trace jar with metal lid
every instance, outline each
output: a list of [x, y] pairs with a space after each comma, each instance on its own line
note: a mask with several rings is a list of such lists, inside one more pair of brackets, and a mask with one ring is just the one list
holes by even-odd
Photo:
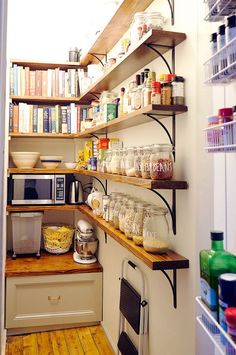
[[144, 204], [141, 202], [140, 202], [136, 204], [136, 209], [135, 213], [134, 218], [132, 229], [132, 236], [135, 244], [138, 245], [142, 245], [143, 241], [143, 225], [145, 209]]
[[143, 147], [143, 154], [141, 158], [141, 177], [143, 178], [150, 179], [150, 160], [151, 150], [151, 146], [147, 146]]
[[163, 26], [165, 21], [165, 19], [160, 12], [147, 12], [146, 15], [146, 20], [147, 28], [148, 30], [152, 29], [163, 30]]
[[162, 254], [167, 252], [170, 244], [169, 235], [169, 227], [166, 215], [167, 215], [168, 211], [165, 207], [153, 207], [149, 216], [147, 216], [144, 222], [143, 233], [143, 244], [144, 248], [147, 252], [154, 253]]
[[120, 170], [120, 156], [119, 149], [115, 149], [112, 151], [111, 164], [111, 169], [110, 169], [112, 174], [119, 174]]
[[172, 86], [171, 82], [164, 82], [161, 86], [161, 104], [164, 105], [171, 105], [172, 88]]
[[125, 171], [127, 176], [135, 176], [135, 172], [134, 161], [136, 149], [133, 147], [128, 147], [126, 151], [127, 151], [125, 162]]
[[108, 222], [109, 220], [109, 210], [110, 200], [110, 196], [108, 195], [103, 195], [102, 201], [103, 205], [103, 212], [102, 216], [104, 220]]
[[175, 105], [185, 105], [185, 100], [184, 85], [185, 79], [181, 76], [175, 76], [172, 81], [172, 104]]
[[136, 177], [141, 177], [141, 160], [143, 153], [143, 147], [137, 147], [137, 148], [134, 160], [135, 174]]
[[115, 229], [119, 229], [119, 216], [120, 210], [122, 205], [123, 197], [122, 195], [118, 195], [116, 198], [116, 201], [114, 206], [113, 219], [113, 224], [115, 228]]
[[130, 200], [129, 196], [125, 195], [127, 196], [124, 196], [122, 200], [122, 204], [119, 212], [119, 230], [124, 233], [125, 225], [125, 216], [127, 209], [128, 205], [128, 201]]
[[232, 108], [221, 108], [223, 109], [219, 109], [218, 113], [219, 119], [219, 124], [220, 124], [232, 121], [233, 119], [233, 113]]
[[113, 225], [114, 213], [114, 208], [116, 201], [116, 199], [118, 195], [116, 192], [112, 192], [110, 195], [109, 211], [109, 222], [112, 226]]
[[156, 144], [158, 145], [154, 145], [150, 158], [150, 173], [151, 179], [158, 180], [170, 180], [173, 176], [173, 166], [174, 164], [172, 152], [173, 150], [173, 146], [169, 144]]
[[127, 209], [125, 215], [124, 231], [125, 235], [128, 239], [132, 239], [132, 230], [135, 213], [136, 209], [135, 202], [132, 198], [132, 200], [129, 200], [128, 203]]
[[145, 18], [146, 13], [144, 12], [138, 12], [134, 14], [134, 16], [130, 29], [130, 36], [131, 44], [132, 46], [137, 44], [137, 43], [142, 37], [143, 33], [147, 33], [146, 16]]

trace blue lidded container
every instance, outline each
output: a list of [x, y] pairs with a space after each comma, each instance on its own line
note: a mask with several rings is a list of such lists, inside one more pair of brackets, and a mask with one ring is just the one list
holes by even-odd
[[234, 273], [226, 273], [219, 276], [219, 322], [222, 327], [226, 332], [227, 330], [227, 326], [224, 312], [226, 308], [232, 307], [236, 307], [236, 274]]

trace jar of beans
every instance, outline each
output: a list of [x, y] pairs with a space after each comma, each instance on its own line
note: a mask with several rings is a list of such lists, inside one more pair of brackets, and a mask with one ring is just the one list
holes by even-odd
[[169, 144], [156, 144], [158, 145], [154, 145], [150, 158], [150, 173], [151, 179], [158, 180], [170, 180], [173, 176], [173, 157], [172, 153], [173, 149], [173, 146]]

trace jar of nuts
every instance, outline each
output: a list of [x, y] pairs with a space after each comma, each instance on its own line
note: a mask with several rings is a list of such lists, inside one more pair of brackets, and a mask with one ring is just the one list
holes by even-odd
[[150, 160], [151, 150], [151, 146], [147, 146], [143, 147], [143, 154], [141, 158], [141, 177], [143, 178], [150, 179]]
[[158, 145], [154, 145], [150, 158], [150, 173], [151, 179], [158, 180], [170, 180], [173, 176], [173, 166], [174, 164], [172, 152], [173, 150], [173, 146], [169, 144], [156, 144]]
[[161, 207], [153, 207], [149, 216], [146, 217], [144, 221], [143, 234], [143, 244], [144, 248], [147, 252], [154, 253], [163, 254], [161, 253], [166, 253], [168, 249], [170, 244], [169, 237], [169, 227], [168, 222], [166, 216], [168, 212], [167, 208]]

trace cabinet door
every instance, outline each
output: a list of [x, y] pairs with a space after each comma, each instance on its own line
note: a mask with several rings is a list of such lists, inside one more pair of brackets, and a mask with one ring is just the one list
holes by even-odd
[[21, 277], [13, 277], [7, 278], [6, 287], [6, 328], [16, 328], [32, 326], [37, 326], [94, 322], [101, 321], [102, 317], [102, 273], [89, 273], [85, 274], [61, 275]]

